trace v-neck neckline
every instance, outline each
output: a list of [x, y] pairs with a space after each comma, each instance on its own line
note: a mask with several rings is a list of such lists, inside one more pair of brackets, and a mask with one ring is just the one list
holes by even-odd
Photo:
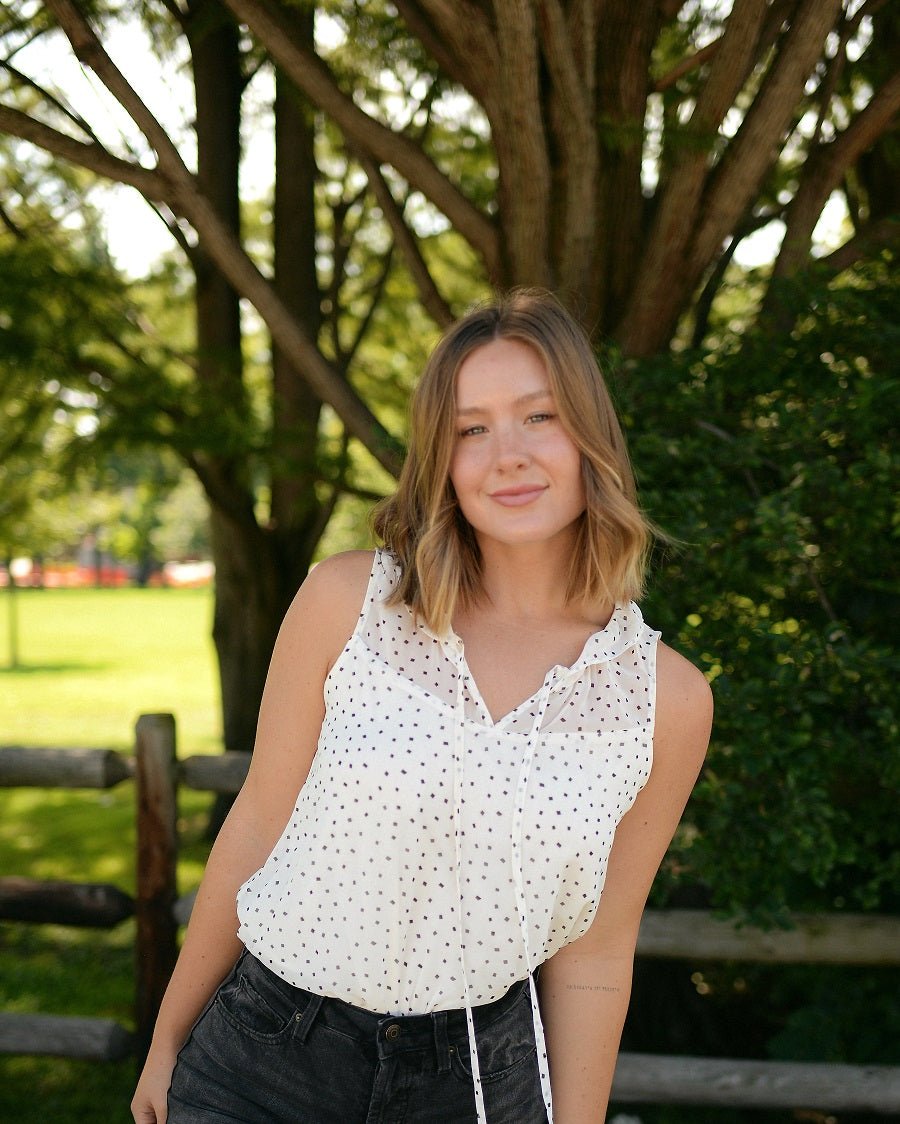
[[[571, 678], [593, 663], [599, 663], [618, 655], [618, 642], [623, 635], [628, 604], [617, 603], [607, 623], [587, 636], [577, 659], [569, 666], [555, 664], [548, 669], [539, 687], [513, 707], [495, 718], [487, 704], [476, 679], [466, 659], [464, 642], [450, 625], [445, 635], [438, 634], [422, 623], [423, 630], [445, 648], [449, 648], [454, 652], [458, 666], [464, 675], [470, 696], [480, 711], [487, 729], [498, 729], [507, 725], [531, 704], [539, 704], [544, 691], [550, 692], [561, 679]], [[608, 640], [608, 644], [600, 644], [604, 638]]]

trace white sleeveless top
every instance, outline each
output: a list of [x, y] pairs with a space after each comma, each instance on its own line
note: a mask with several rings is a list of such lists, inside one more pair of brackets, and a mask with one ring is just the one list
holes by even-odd
[[[635, 603], [618, 605], [606, 627], [590, 636], [573, 667], [551, 667], [537, 693], [494, 722], [466, 665], [462, 641], [453, 633], [440, 637], [418, 622], [406, 606], [384, 604], [400, 574], [391, 553], [377, 550], [359, 623], [325, 681], [325, 714], [315, 758], [289, 821], [266, 863], [238, 890], [239, 937], [254, 955], [290, 984], [384, 1014], [421, 1014], [464, 1007], [467, 1011], [479, 1122], [485, 1122], [470, 1008], [497, 999], [562, 947], [585, 933], [597, 910], [615, 829], [651, 771], [657, 633], [646, 626]], [[533, 980], [532, 1001], [544, 1097], [552, 1121], [547, 1063]]]

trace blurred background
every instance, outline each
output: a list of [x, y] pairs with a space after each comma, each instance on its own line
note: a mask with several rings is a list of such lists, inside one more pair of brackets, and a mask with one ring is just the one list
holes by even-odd
[[[269, 653], [283, 612], [312, 563], [333, 551], [371, 545], [366, 514], [390, 490], [402, 459], [409, 389], [443, 326], [493, 289], [523, 284], [552, 287], [592, 332], [627, 431], [645, 508], [666, 536], [656, 547], [643, 613], [713, 682], [718, 718], [706, 768], [653, 891], [652, 904], [779, 935], [811, 916], [819, 930], [848, 934], [835, 963], [783, 963], [709, 955], [641, 956], [623, 1048], [635, 1053], [866, 1066], [899, 1064], [898, 941], [860, 955], [852, 933], [900, 914], [900, 768], [896, 717], [898, 320], [900, 9], [877, 0], [533, 0], [529, 4], [265, 0], [7, 1], [0, 20], [0, 745], [110, 748], [128, 758], [139, 713], [173, 712], [179, 756], [250, 750]], [[14, 785], [0, 789], [0, 875], [104, 883], [135, 892], [135, 795], [129, 782], [100, 792]], [[134, 1027], [134, 920], [105, 931], [0, 920], [0, 1012], [104, 1017]], [[135, 1060], [85, 1061], [15, 1052], [0, 1053], [0, 1119], [127, 1121]], [[755, 1107], [663, 1096], [614, 1106], [628, 1124], [819, 1121], [828, 1124], [889, 1119], [900, 1107], [833, 1105], [825, 1093]], [[178, 809], [180, 891], [194, 887], [229, 797], [182, 789]]]

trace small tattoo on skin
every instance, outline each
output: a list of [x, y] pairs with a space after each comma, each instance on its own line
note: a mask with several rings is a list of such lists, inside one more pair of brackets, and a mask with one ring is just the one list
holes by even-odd
[[610, 993], [618, 993], [621, 989], [613, 986], [601, 985], [573, 984], [567, 984], [567, 990], [596, 991]]

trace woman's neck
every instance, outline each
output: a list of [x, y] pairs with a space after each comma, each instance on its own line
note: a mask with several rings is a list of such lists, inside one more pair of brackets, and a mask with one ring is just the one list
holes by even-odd
[[574, 620], [594, 619], [595, 614], [582, 605], [565, 601], [572, 544], [568, 542], [517, 546], [492, 543], [482, 544], [482, 595], [476, 609], [504, 619], [537, 622], [570, 618]]

